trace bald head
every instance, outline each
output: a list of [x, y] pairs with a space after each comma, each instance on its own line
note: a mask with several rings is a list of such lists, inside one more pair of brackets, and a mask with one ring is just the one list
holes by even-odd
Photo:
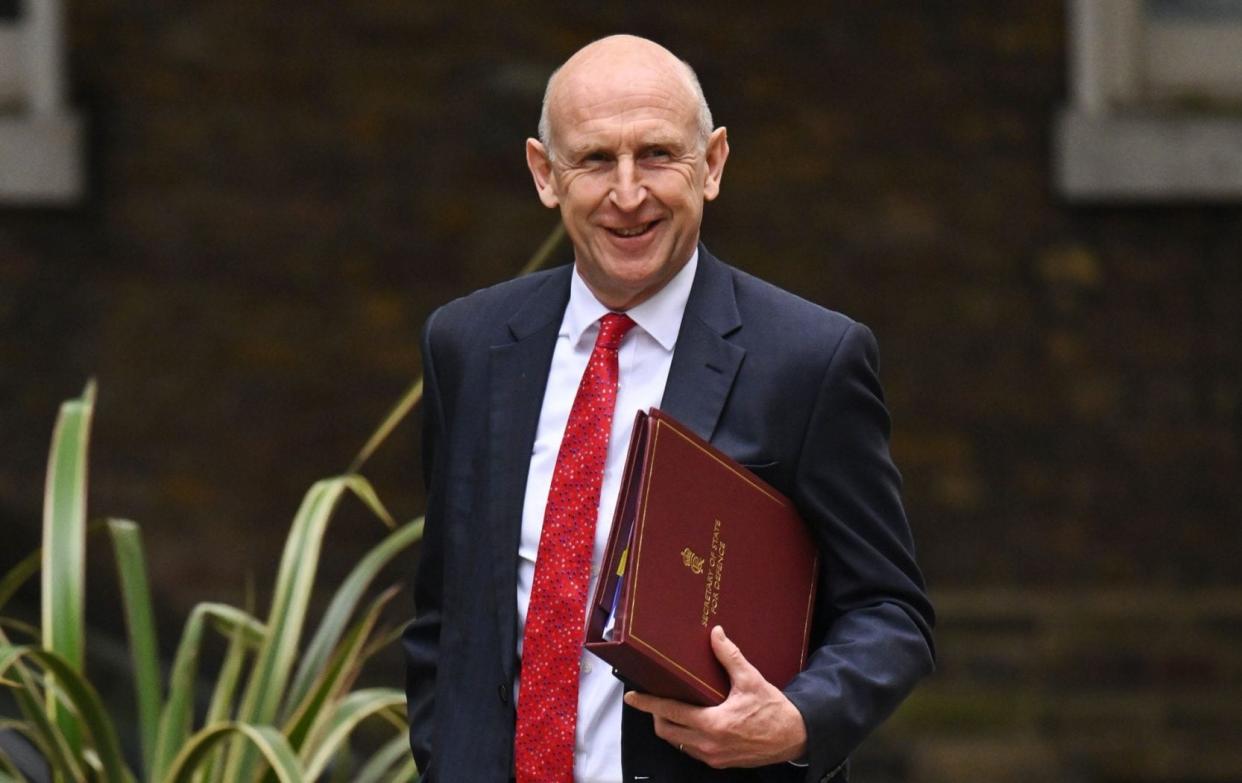
[[726, 128], [711, 128], [711, 118], [692, 70], [661, 46], [634, 36], [615, 36], [595, 42], [574, 54], [550, 80], [545, 99], [540, 139], [526, 139], [526, 159], [540, 200], [546, 207], [558, 209], [574, 249], [576, 270], [597, 300], [613, 311], [626, 311], [661, 290], [689, 261], [697, 246], [705, 202], [717, 198], [728, 149]]
[[631, 83], [637, 74], [666, 84], [671, 101], [681, 99], [694, 111], [700, 145], [706, 145], [713, 128], [712, 116], [697, 76], [689, 64], [677, 58], [672, 52], [650, 40], [630, 35], [614, 35], [595, 41], [579, 50], [550, 76], [545, 90], [538, 129], [539, 138], [551, 158], [555, 157], [554, 139], [558, 125], [571, 105], [586, 100], [610, 83]]

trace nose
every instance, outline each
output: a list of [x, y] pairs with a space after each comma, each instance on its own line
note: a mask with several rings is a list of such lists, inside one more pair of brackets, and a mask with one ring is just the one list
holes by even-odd
[[636, 210], [643, 202], [647, 194], [646, 188], [640, 180], [640, 173], [631, 156], [625, 155], [618, 158], [615, 168], [615, 177], [610, 192], [609, 197], [613, 204], [619, 209], [627, 212]]

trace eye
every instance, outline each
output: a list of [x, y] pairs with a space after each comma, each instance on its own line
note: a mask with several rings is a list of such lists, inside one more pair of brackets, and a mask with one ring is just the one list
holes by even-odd
[[604, 163], [608, 162], [610, 158], [606, 153], [598, 151], [587, 153], [582, 159], [585, 163]]
[[666, 147], [654, 147], [647, 150], [646, 155], [647, 158], [664, 159], [669, 157], [672, 155]]

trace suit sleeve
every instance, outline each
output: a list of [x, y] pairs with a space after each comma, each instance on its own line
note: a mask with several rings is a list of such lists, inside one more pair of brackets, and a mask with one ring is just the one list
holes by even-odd
[[822, 378], [803, 444], [795, 478], [795, 500], [813, 530], [822, 555], [816, 621], [807, 668], [786, 687], [784, 692], [802, 714], [807, 730], [807, 781], [818, 781], [832, 776], [862, 740], [897, 707], [917, 681], [933, 669], [934, 652], [931, 630], [935, 619], [914, 555], [913, 541], [900, 498], [900, 476], [889, 455], [889, 420], [878, 378], [878, 349], [870, 330], [856, 322], [845, 331]]
[[422, 448], [424, 481], [427, 492], [427, 509], [414, 593], [415, 619], [405, 630], [402, 641], [406, 667], [407, 709], [411, 750], [421, 772], [427, 771], [432, 753], [435, 722], [435, 689], [441, 625], [443, 564], [443, 532], [442, 528], [443, 488], [442, 456], [439, 447], [443, 442], [446, 428], [441, 391], [432, 349], [432, 331], [436, 313], [432, 313], [424, 329], [422, 343], [424, 388]]

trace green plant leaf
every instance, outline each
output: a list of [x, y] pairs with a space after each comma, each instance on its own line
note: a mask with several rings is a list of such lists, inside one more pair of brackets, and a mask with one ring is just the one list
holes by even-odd
[[[231, 635], [227, 653], [219, 671], [205, 720], [205, 725], [228, 721], [231, 717], [236, 693], [247, 651], [249, 647], [240, 628]], [[217, 783], [223, 780], [224, 771], [222, 761], [224, 748], [220, 747], [212, 751], [202, 765], [203, 773], [199, 780]]]
[[304, 768], [308, 779], [314, 780], [323, 772], [329, 762], [340, 749], [357, 725], [368, 717], [401, 708], [399, 715], [403, 717], [406, 701], [405, 694], [399, 690], [387, 688], [363, 689], [351, 693], [340, 702], [324, 725], [322, 733], [304, 747], [301, 756], [304, 760]]
[[[17, 662], [24, 658], [31, 659], [44, 669], [50, 679], [54, 678], [55, 687], [68, 703], [61, 714], [75, 714], [75, 726], [78, 720], [85, 727], [93, 745], [93, 752], [97, 759], [99, 780], [105, 783], [128, 783], [133, 777], [124, 764], [115, 730], [95, 689], [59, 653], [31, 646], [0, 646], [0, 674], [6, 672]], [[58, 695], [48, 688], [48, 702], [59, 703]]]
[[[63, 403], [53, 432], [45, 488], [42, 559], [42, 639], [45, 648], [56, 653], [72, 672], [81, 672], [84, 658], [84, 594], [87, 463], [90, 424], [94, 407], [95, 387], [92, 380], [81, 398]], [[60, 727], [72, 749], [80, 746], [80, 724], [74, 716], [60, 712], [55, 699], [49, 697], [46, 706], [49, 715]]]
[[[12, 688], [15, 700], [27, 724], [31, 727], [32, 735], [47, 761], [57, 783], [64, 780], [66, 775], [76, 783], [80, 783], [86, 779], [78, 759], [62, 734], [47, 714], [43, 697], [43, 689], [39, 681], [20, 658], [13, 660], [12, 667], [19, 679], [7, 687]], [[0, 648], [14, 647], [1, 629], [0, 631]], [[0, 680], [4, 672], [0, 671]]]
[[327, 716], [329, 709], [354, 682], [362, 665], [365, 644], [377, 622], [383, 609], [400, 590], [393, 586], [376, 598], [362, 617], [350, 630], [318, 680], [298, 707], [285, 730], [292, 747], [300, 752], [306, 738]]
[[392, 775], [392, 767], [407, 761], [412, 763], [408, 734], [400, 733], [379, 749], [353, 777], [352, 783], [389, 783], [395, 779]]
[[356, 456], [348, 469], [348, 473], [357, 473], [392, 432], [400, 423], [421, 400], [423, 393], [423, 378], [419, 377], [402, 395]]
[[239, 629], [230, 636], [229, 647], [216, 679], [216, 683], [205, 720], [206, 724], [229, 720], [233, 710], [236, 693], [248, 649], [257, 648], [258, 644], [257, 640], [252, 643], [247, 641]]
[[34, 736], [38, 738], [37, 744], [57, 781], [68, 779], [79, 783], [83, 783], [86, 779], [82, 764], [56, 725], [48, 718], [44, 705], [32, 698], [32, 694], [39, 694], [38, 690], [31, 690], [28, 686], [18, 688], [14, 693], [20, 709], [32, 731]]
[[42, 548], [38, 548], [10, 569], [0, 580], [0, 610], [6, 605], [13, 595], [33, 574], [37, 573], [40, 567], [42, 556]]
[[389, 648], [396, 644], [404, 634], [405, 624], [392, 627], [388, 627], [376, 635], [374, 640], [363, 654], [363, 659], [368, 659], [374, 655], [378, 651]]
[[303, 655], [281, 713], [286, 721], [294, 709], [304, 701], [312, 682], [317, 678], [336, 645], [357, 605], [376, 577], [394, 557], [421, 539], [423, 531], [422, 517], [402, 526], [391, 533], [361, 559], [337, 590], [324, 614], [315, 634]]
[[139, 726], [139, 731], [145, 771], [152, 770], [159, 729], [160, 710], [163, 697], [158, 659], [158, 642], [146, 565], [139, 527], [134, 522], [114, 519], [108, 521], [121, 583], [121, 592], [129, 639]]
[[251, 647], [258, 647], [266, 637], [266, 628], [250, 614], [225, 604], [213, 603], [200, 603], [192, 611], [186, 623], [174, 660], [170, 676], [168, 698], [162, 711], [153, 762], [149, 775], [152, 780], [162, 779], [176, 755], [190, 734], [195, 690], [197, 684], [198, 664], [204, 632], [209, 622], [228, 636], [241, 639], [244, 644]]
[[397, 769], [389, 779], [393, 783], [416, 783], [420, 779], [418, 770], [415, 762], [411, 756], [402, 766]]
[[565, 229], [562, 221], [557, 220], [554, 227], [516, 276], [521, 277], [543, 268], [553, 256], [553, 254], [562, 243], [566, 235]]
[[296, 756], [283, 735], [273, 727], [234, 722], [211, 724], [190, 738], [173, 761], [168, 773], [164, 779], [165, 783], [191, 783], [201, 770], [200, 766], [214, 751], [233, 738], [242, 738], [262, 755], [281, 783], [301, 783], [315, 780], [303, 774]]
[[[44, 549], [40, 546], [11, 568], [0, 581], [0, 610], [4, 607], [12, 597], [35, 573], [39, 572]], [[87, 524], [86, 533], [88, 538], [104, 527], [105, 523], [100, 520]]]
[[0, 628], [8, 629], [19, 632], [29, 637], [31, 643], [41, 644], [39, 627], [14, 618], [4, 617], [0, 617]]
[[339, 755], [333, 765], [331, 775], [329, 779], [330, 783], [350, 783], [349, 776], [353, 766], [353, 754], [347, 749]]
[[[308, 492], [293, 522], [282, 557], [268, 620], [268, 635], [257, 655], [239, 712], [239, 720], [257, 725], [269, 725], [275, 717], [291, 675], [319, 560], [326, 527], [337, 504], [346, 491], [351, 491], [383, 520], [392, 521], [370, 485], [362, 476], [349, 475], [318, 481]], [[253, 752], [248, 746], [230, 759], [226, 780], [248, 780], [253, 772]]]

